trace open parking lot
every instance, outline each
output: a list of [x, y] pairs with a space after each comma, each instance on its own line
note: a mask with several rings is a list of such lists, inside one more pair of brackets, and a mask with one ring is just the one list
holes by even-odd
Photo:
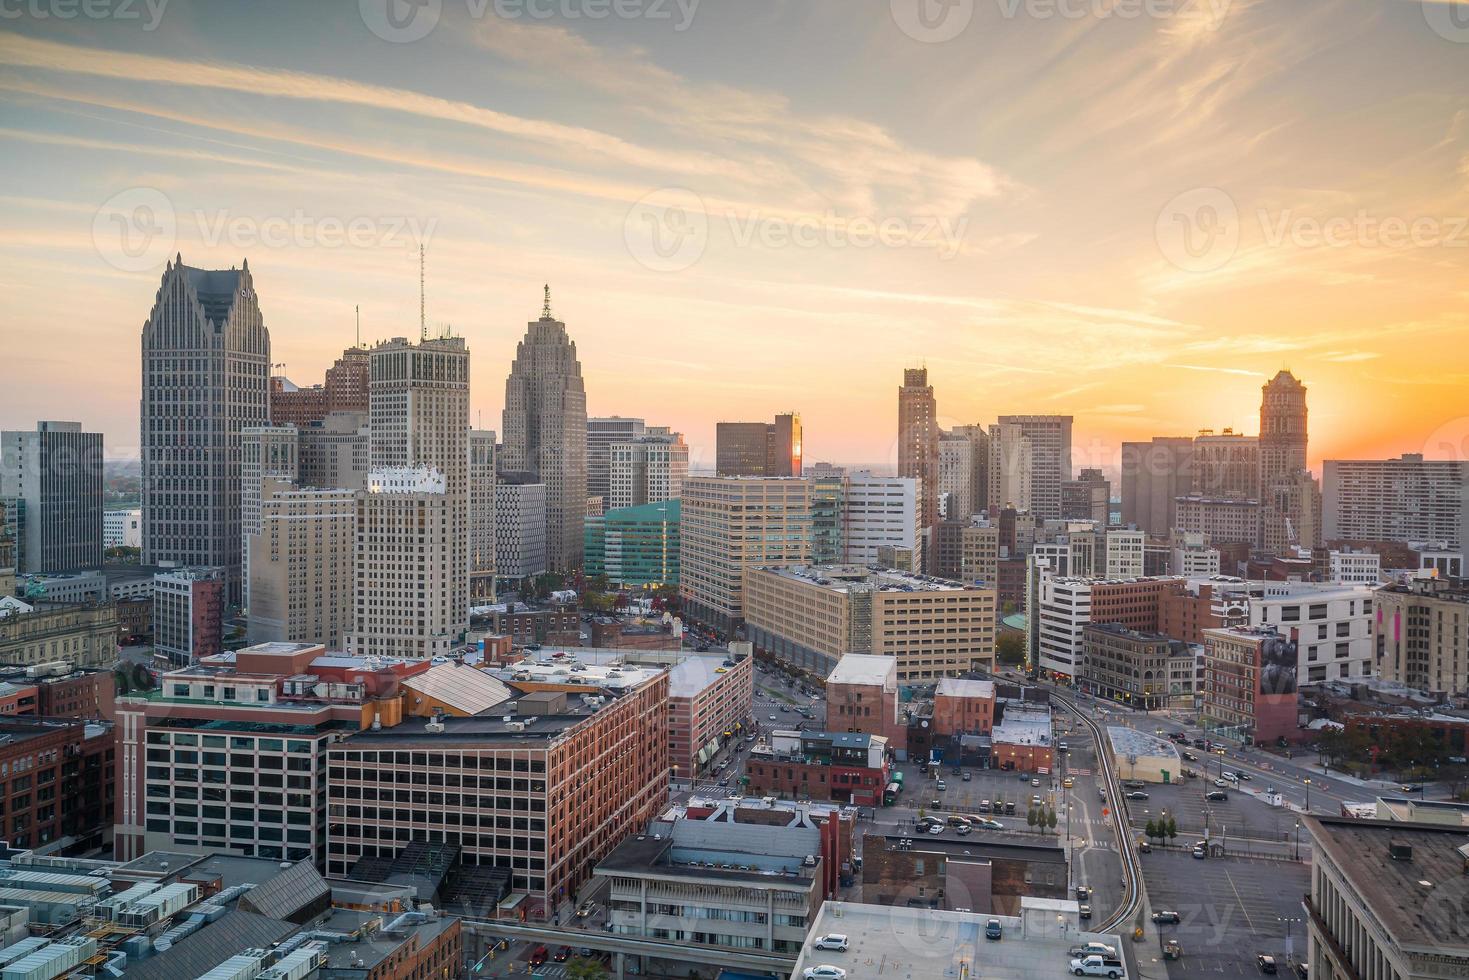
[[[1299, 815], [1287, 809], [1271, 806], [1251, 793], [1264, 791], [1268, 785], [1256, 778], [1241, 784], [1245, 789], [1235, 787], [1219, 788], [1210, 780], [1193, 779], [1169, 785], [1150, 784], [1144, 787], [1149, 799], [1127, 801], [1129, 817], [1139, 836], [1148, 821], [1167, 815], [1175, 820], [1179, 833], [1177, 843], [1204, 836], [1207, 825], [1209, 839], [1222, 841], [1232, 853], [1261, 852], [1284, 856], [1294, 847], [1295, 828]], [[1226, 797], [1223, 801], [1207, 801], [1206, 792], [1224, 792]], [[1269, 847], [1260, 842], [1272, 842]]]
[[[1197, 860], [1181, 852], [1157, 852], [1143, 857], [1144, 878], [1152, 911], [1167, 910], [1180, 912], [1180, 924], [1159, 926], [1159, 941], [1177, 939], [1183, 947], [1183, 958], [1166, 962], [1169, 980], [1200, 977], [1261, 975], [1255, 960], [1258, 953], [1275, 956], [1283, 979], [1290, 977], [1286, 961], [1286, 933], [1289, 926], [1297, 956], [1304, 953], [1302, 896], [1309, 887], [1309, 871], [1305, 866], [1281, 861], [1241, 858]], [[1139, 949], [1138, 958], [1150, 956]]]

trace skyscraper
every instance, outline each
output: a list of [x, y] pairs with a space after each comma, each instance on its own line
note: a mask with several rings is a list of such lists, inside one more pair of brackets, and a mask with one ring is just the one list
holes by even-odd
[[1175, 526], [1175, 498], [1189, 494], [1193, 489], [1195, 440], [1191, 437], [1154, 437], [1150, 442], [1123, 442], [1121, 449], [1122, 524], [1134, 525], [1158, 538], [1166, 538]]
[[1311, 544], [1303, 538], [1306, 528], [1311, 522], [1311, 495], [1303, 485], [1301, 474], [1307, 471], [1307, 390], [1288, 370], [1282, 370], [1262, 388], [1259, 446], [1259, 480], [1261, 509], [1261, 548], [1277, 553], [1294, 543]]
[[1328, 541], [1341, 539], [1392, 542], [1421, 542], [1459, 550], [1469, 549], [1469, 462], [1461, 460], [1425, 460], [1421, 454], [1404, 454], [1401, 458], [1381, 460], [1324, 460], [1323, 484], [1324, 488], [1323, 535]]
[[716, 474], [722, 476], [797, 477], [803, 474], [802, 432], [799, 414], [790, 413], [776, 416], [773, 422], [719, 422], [716, 426]]
[[641, 438], [647, 432], [644, 419], [613, 416], [587, 418], [587, 488], [589, 496], [601, 496], [605, 507], [622, 506], [611, 503], [610, 495], [611, 451], [614, 444], [633, 442]]
[[610, 508], [619, 509], [678, 499], [688, 472], [688, 447], [679, 433], [664, 435], [646, 435], [638, 439], [613, 444], [610, 448]]
[[903, 383], [898, 392], [898, 475], [917, 480], [919, 525], [922, 531], [938, 523], [939, 461], [939, 428], [933, 387], [929, 385], [925, 367], [905, 369]]
[[[1007, 426], [1016, 427], [1028, 445], [1029, 493], [1029, 509], [1040, 520], [1061, 518], [1061, 485], [1072, 478], [1072, 417], [1055, 415], [1023, 415], [1019, 416], [1002, 416], [997, 420], [1002, 429]], [[994, 470], [997, 463], [992, 444], [991, 483], [995, 481]], [[1005, 460], [1002, 454], [998, 464], [1014, 466], [1014, 462]], [[1001, 505], [1014, 501], [997, 501]]]
[[469, 432], [469, 556], [470, 594], [473, 601], [488, 601], [495, 595], [495, 490], [496, 482], [495, 457], [496, 435], [493, 431], [476, 429]]
[[529, 323], [525, 337], [520, 342], [506, 383], [501, 470], [532, 472], [547, 486], [547, 555], [552, 571], [570, 571], [580, 566], [587, 497], [587, 436], [586, 393], [574, 342], [570, 340], [565, 324], [552, 317], [548, 285], [541, 318]]
[[400, 337], [377, 346], [370, 353], [371, 472], [366, 490], [357, 495], [356, 606], [350, 644], [353, 651], [365, 655], [428, 657], [447, 654], [467, 629], [469, 586], [469, 353], [463, 338], [449, 337], [411, 343]]
[[299, 429], [293, 424], [271, 426], [253, 426], [242, 428], [241, 435], [241, 521], [242, 605], [253, 617], [255, 611], [251, 606], [251, 544], [261, 532], [260, 515], [263, 483], [267, 478], [295, 484], [299, 477]]
[[204, 270], [184, 266], [179, 255], [165, 270], [152, 309], [142, 331], [142, 379], [140, 407], [143, 534], [143, 564], [174, 563], [223, 568], [227, 601], [238, 603], [241, 597], [241, 429], [268, 424], [270, 343], [247, 262], [238, 269]]
[[0, 496], [23, 501], [25, 519], [21, 524], [25, 561], [19, 571], [58, 572], [101, 568], [103, 557], [103, 439], [100, 433], [83, 432], [78, 422], [41, 421], [34, 431], [7, 431], [0, 434]]

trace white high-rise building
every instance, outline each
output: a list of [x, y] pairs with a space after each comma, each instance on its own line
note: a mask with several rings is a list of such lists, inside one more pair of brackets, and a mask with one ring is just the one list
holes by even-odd
[[938, 493], [940, 518], [950, 521], [965, 521], [980, 508], [975, 507], [972, 480], [974, 473], [974, 444], [969, 438], [945, 433], [940, 436], [938, 447]]
[[1251, 584], [1252, 589], [1263, 592], [1249, 599], [1249, 624], [1253, 627], [1270, 627], [1298, 643], [1298, 683], [1307, 684], [1367, 677], [1374, 674], [1373, 606], [1374, 589], [1365, 585], [1347, 586], [1268, 581]]
[[166, 267], [142, 336], [141, 459], [142, 466], [143, 564], [222, 567], [228, 601], [239, 602], [242, 595], [241, 522], [241, 432], [244, 427], [269, 425], [270, 344], [247, 261], [239, 269], [207, 270], [185, 267], [180, 258]]
[[688, 448], [678, 432], [665, 436], [646, 435], [634, 441], [618, 442], [610, 445], [610, 509], [617, 509], [679, 499], [689, 469]]
[[507, 382], [503, 424], [502, 471], [531, 472], [547, 487], [547, 547], [551, 571], [569, 571], [581, 566], [587, 494], [587, 436], [586, 393], [574, 342], [569, 338], [565, 323], [552, 318], [548, 286], [541, 319], [530, 322], [516, 353]]
[[[1025, 506], [1016, 499], [992, 499], [991, 503], [1001, 506], [1013, 504], [1020, 509], [1028, 509], [1040, 520], [1061, 518], [1062, 514], [1062, 483], [1072, 480], [1072, 417], [1055, 415], [1024, 415], [1020, 416], [1001, 416], [991, 432], [991, 487], [996, 487], [996, 466], [1001, 468], [998, 478], [1000, 490], [1029, 490]], [[994, 437], [997, 428], [1003, 442], [997, 454]]]
[[1396, 542], [1419, 542], [1444, 545], [1450, 550], [1469, 549], [1469, 460], [1425, 460], [1421, 454], [1406, 454], [1397, 459], [1375, 460], [1325, 460], [1323, 483], [1323, 537], [1327, 542], [1337, 540]]
[[280, 642], [321, 643], [329, 650], [344, 650], [353, 621], [354, 609], [358, 490], [300, 488], [286, 480], [266, 477], [259, 482], [255, 533], [247, 541], [250, 603], [248, 633], [249, 643]]
[[469, 353], [463, 338], [450, 337], [411, 343], [399, 337], [370, 351], [371, 472], [366, 490], [359, 492], [356, 558], [356, 608], [349, 648], [361, 655], [427, 657], [447, 655], [467, 630], [469, 599]]
[[[1032, 481], [1032, 451], [1030, 442], [1020, 424], [1012, 422], [1002, 422], [990, 426], [988, 441], [989, 462], [987, 467], [988, 483], [988, 508], [993, 513], [1005, 508], [1013, 508], [1019, 511], [1031, 511]], [[1059, 491], [1058, 487], [1058, 513], [1059, 517]]]
[[1146, 532], [1121, 529], [1110, 529], [1105, 532], [1106, 550], [1106, 563], [1105, 576], [1109, 579], [1118, 579], [1141, 578], [1144, 574], [1144, 556], [1146, 540]]
[[[918, 510], [919, 488], [915, 478], [879, 476], [867, 471], [853, 471], [846, 476], [843, 495], [843, 534], [846, 562], [863, 565], [877, 563], [879, 549], [885, 547], [910, 549], [915, 556], [921, 555], [922, 541]], [[915, 558], [915, 568], [921, 563]]]

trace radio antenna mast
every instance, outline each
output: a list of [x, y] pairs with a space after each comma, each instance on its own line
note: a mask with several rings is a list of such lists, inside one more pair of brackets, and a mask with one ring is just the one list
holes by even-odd
[[420, 342], [427, 340], [425, 310], [425, 285], [424, 262], [424, 247], [421, 242], [419, 247], [420, 269]]

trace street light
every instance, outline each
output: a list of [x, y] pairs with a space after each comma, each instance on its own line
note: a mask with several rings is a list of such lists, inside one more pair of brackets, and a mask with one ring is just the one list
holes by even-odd
[[1294, 860], [1299, 861], [1299, 833], [1301, 825], [1299, 819], [1295, 823], [1295, 833], [1294, 856]]
[[1293, 956], [1292, 931], [1291, 930], [1292, 924], [1300, 923], [1302, 920], [1298, 918], [1284, 917], [1279, 917], [1278, 921], [1285, 924], [1287, 933], [1286, 940], [1286, 958], [1288, 966], [1292, 962]]
[[1304, 780], [1306, 795], [1306, 805], [1305, 809], [1308, 814], [1311, 810], [1310, 799], [1310, 793], [1311, 781], [1310, 777], [1306, 777]]

